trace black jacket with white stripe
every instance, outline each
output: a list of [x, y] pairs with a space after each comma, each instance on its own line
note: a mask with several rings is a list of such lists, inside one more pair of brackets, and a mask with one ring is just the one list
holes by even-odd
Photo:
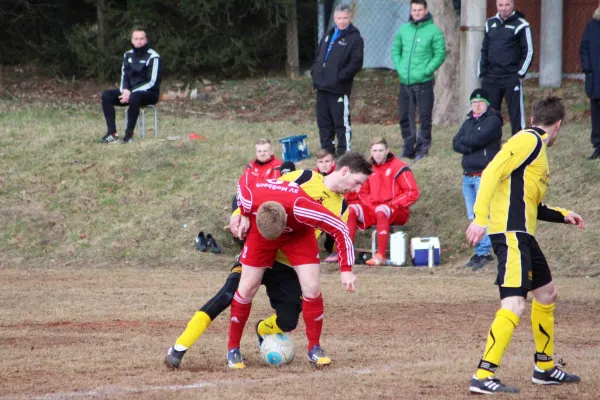
[[484, 37], [481, 50], [481, 56], [478, 68], [478, 75], [486, 83], [512, 85], [525, 76], [533, 58], [533, 44], [530, 26], [521, 13], [516, 11], [504, 21], [498, 14], [486, 20]]
[[146, 91], [159, 92], [160, 88], [160, 57], [158, 53], [152, 49], [147, 45], [127, 51], [124, 55], [122, 69], [120, 90], [128, 89], [132, 92], [141, 91]]

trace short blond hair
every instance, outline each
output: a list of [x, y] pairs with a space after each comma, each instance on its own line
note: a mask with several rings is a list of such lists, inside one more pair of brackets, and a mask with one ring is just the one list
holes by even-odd
[[268, 139], [262, 138], [256, 141], [255, 145], [262, 145], [267, 144], [271, 145], [271, 141]]
[[370, 145], [371, 147], [378, 144], [383, 144], [387, 150], [388, 147], [388, 144], [386, 139], [382, 137], [376, 137], [372, 139]]
[[316, 155], [316, 159], [319, 160], [328, 156], [332, 156], [333, 159], [333, 155], [329, 150], [323, 149], [321, 149], [317, 151], [315, 155]]
[[287, 215], [284, 207], [280, 203], [273, 201], [267, 201], [259, 206], [256, 216], [256, 222], [258, 230], [263, 237], [268, 240], [273, 240], [278, 238], [283, 232], [287, 222]]

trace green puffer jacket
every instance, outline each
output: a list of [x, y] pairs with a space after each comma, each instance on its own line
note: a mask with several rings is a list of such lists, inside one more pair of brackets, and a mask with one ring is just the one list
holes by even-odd
[[411, 85], [425, 82], [433, 80], [435, 71], [441, 66], [445, 59], [446, 55], [445, 40], [442, 32], [439, 27], [434, 24], [430, 13], [428, 13], [422, 20], [415, 24], [411, 16], [409, 22], [401, 26], [397, 32], [392, 47], [392, 57], [395, 68], [399, 75], [401, 84], [406, 85]]

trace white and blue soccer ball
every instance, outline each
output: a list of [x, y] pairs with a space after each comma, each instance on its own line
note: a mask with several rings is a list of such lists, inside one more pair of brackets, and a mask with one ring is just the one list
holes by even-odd
[[262, 359], [270, 366], [278, 367], [290, 363], [294, 359], [295, 353], [294, 345], [291, 337], [284, 333], [279, 333], [277, 334], [265, 335], [262, 343], [260, 347], [260, 354]]

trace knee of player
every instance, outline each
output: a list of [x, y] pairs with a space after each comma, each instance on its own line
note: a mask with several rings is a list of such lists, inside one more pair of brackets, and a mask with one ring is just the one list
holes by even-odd
[[526, 304], [526, 300], [524, 297], [516, 296], [513, 296], [502, 299], [501, 303], [501, 307], [508, 310], [512, 311], [518, 318], [521, 318], [525, 310]]
[[304, 297], [311, 299], [317, 298], [320, 294], [321, 292], [320, 287], [320, 283], [318, 282], [313, 282], [303, 285], [302, 287], [302, 293]]
[[549, 291], [541, 293], [536, 294], [536, 299], [539, 303], [543, 304], [548, 305], [555, 303], [558, 297], [558, 290], [554, 285]]

